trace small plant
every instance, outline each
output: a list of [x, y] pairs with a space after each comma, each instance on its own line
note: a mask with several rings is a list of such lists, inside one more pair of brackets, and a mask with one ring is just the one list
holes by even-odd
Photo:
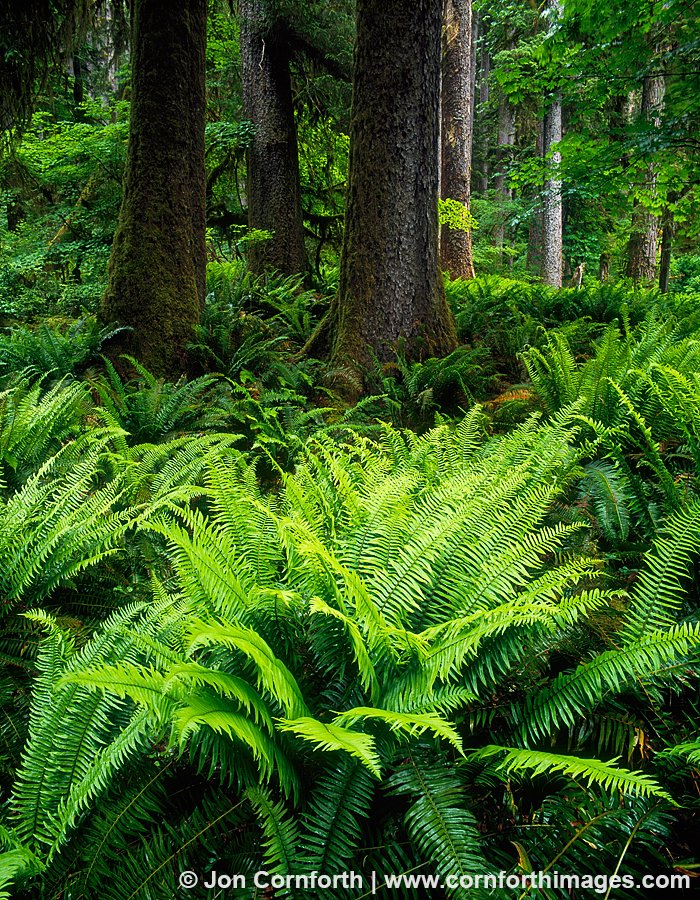
[[157, 378], [133, 358], [125, 356], [126, 360], [136, 369], [137, 375], [127, 382], [123, 381], [110, 361], [104, 360], [108, 376], [93, 380], [92, 384], [100, 403], [98, 410], [108, 424], [117, 426], [129, 433], [128, 443], [134, 444], [159, 442], [185, 432], [205, 430], [221, 424], [223, 413], [216, 405], [206, 402], [207, 396], [211, 402], [211, 390], [220, 378], [215, 375], [207, 375], [188, 382], [184, 378], [174, 384]]
[[85, 316], [75, 322], [63, 322], [53, 325], [48, 322], [41, 322], [37, 328], [19, 327], [10, 328], [8, 335], [0, 335], [0, 376], [22, 372], [29, 376], [38, 376], [42, 379], [50, 377], [56, 380], [67, 377], [78, 377], [92, 364], [99, 361], [101, 348], [106, 341], [125, 329], [101, 326], [93, 316]]

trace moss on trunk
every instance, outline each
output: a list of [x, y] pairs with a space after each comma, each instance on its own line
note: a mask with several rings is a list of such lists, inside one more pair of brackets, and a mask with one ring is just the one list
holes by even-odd
[[[327, 335], [333, 365], [354, 374], [373, 365], [373, 354], [382, 362], [392, 359], [398, 342], [403, 340], [409, 358], [448, 354], [457, 345], [454, 321], [446, 300], [438, 259], [438, 130], [441, 50], [441, 3], [437, 0], [358, 0], [350, 147], [350, 165], [345, 224], [338, 291], [322, 334]], [[358, 383], [351, 374], [348, 384]]]
[[248, 220], [250, 229], [272, 232], [272, 239], [251, 246], [248, 257], [249, 268], [258, 274], [270, 268], [288, 274], [304, 273], [308, 267], [303, 228], [297, 137], [291, 87], [290, 52], [282, 22], [276, 21], [271, 0], [241, 0], [241, 61], [244, 114], [255, 124], [255, 133], [247, 153], [248, 199]]
[[156, 0], [134, 0], [132, 11], [132, 93], [129, 140], [124, 181], [124, 195], [110, 260], [108, 285], [100, 307], [100, 317], [104, 322], [118, 321], [133, 328], [133, 333], [110, 352], [131, 352], [158, 375], [173, 375], [187, 368], [187, 347], [204, 301], [206, 278], [204, 133], [205, 121], [205, 98], [206, 0], [173, 0], [166, 6]]

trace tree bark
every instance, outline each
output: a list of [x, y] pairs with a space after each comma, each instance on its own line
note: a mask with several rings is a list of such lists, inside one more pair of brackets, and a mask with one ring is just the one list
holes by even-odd
[[488, 162], [489, 142], [488, 125], [486, 121], [486, 110], [489, 100], [489, 87], [490, 61], [486, 39], [487, 31], [484, 27], [481, 39], [482, 43], [480, 56], [481, 62], [479, 84], [479, 99], [481, 114], [481, 120], [479, 125], [481, 166], [481, 175], [479, 183], [479, 191], [483, 197], [487, 197], [489, 169]]
[[[543, 240], [543, 208], [540, 188], [536, 187], [533, 191], [534, 208], [529, 225], [527, 260], [527, 269], [540, 278], [542, 274]], [[540, 118], [537, 123], [536, 141], [535, 143], [537, 156], [541, 159], [543, 155], [544, 137], [544, 121]]]
[[[332, 361], [338, 371], [347, 372], [342, 388], [348, 396], [357, 395], [362, 385], [357, 373], [374, 366], [374, 354], [381, 363], [393, 359], [396, 347], [403, 342], [408, 358], [445, 355], [457, 346], [454, 320], [446, 301], [438, 260], [438, 136], [442, 0], [358, 0], [345, 231], [341, 254], [339, 288], [326, 321]], [[321, 330], [315, 339], [316, 347], [321, 341]]]
[[289, 47], [280, 24], [275, 21], [269, 0], [241, 0], [241, 64], [244, 116], [255, 124], [255, 133], [247, 153], [248, 201], [249, 229], [269, 231], [273, 235], [271, 239], [252, 244], [247, 255], [250, 270], [259, 273], [271, 268], [288, 275], [307, 271], [308, 263], [304, 240], [297, 137], [292, 97]]
[[[543, 258], [542, 262], [543, 284], [557, 288], [562, 288], [562, 241], [563, 237], [562, 218], [562, 182], [556, 172], [561, 162], [561, 154], [557, 150], [551, 154], [549, 177], [545, 177], [543, 205]], [[544, 128], [544, 153], [548, 156], [553, 145], [562, 139], [562, 115], [561, 94], [557, 92], [545, 117]]]
[[108, 285], [98, 313], [103, 321], [118, 321], [133, 328], [130, 337], [121, 339], [111, 352], [126, 351], [138, 356], [155, 374], [170, 375], [186, 369], [187, 347], [204, 301], [206, 277], [204, 132], [205, 124], [205, 67], [207, 0], [171, 0], [166, 9], [158, 0], [134, 0], [132, 7], [132, 89], [129, 136], [122, 205], [109, 263]]
[[[473, 96], [471, 64], [472, 52], [472, 0], [445, 0], [443, 40], [441, 158], [442, 162], [441, 197], [458, 201], [468, 211], [470, 207], [470, 179], [473, 125]], [[451, 278], [474, 278], [471, 229], [454, 229], [444, 224], [441, 231], [440, 260], [442, 269], [448, 272]]]
[[[633, 207], [631, 232], [627, 250], [627, 260], [626, 275], [636, 281], [653, 281], [656, 276], [658, 232], [659, 218], [636, 198]], [[642, 93], [641, 117], [658, 128], [660, 123], [660, 113], [663, 106], [665, 90], [664, 76], [644, 77]], [[656, 168], [653, 162], [646, 167], [645, 182], [647, 191], [653, 195], [656, 187]]]
[[493, 242], [496, 247], [503, 247], [505, 232], [505, 219], [506, 215], [505, 206], [511, 199], [511, 192], [505, 183], [505, 170], [512, 159], [513, 148], [515, 141], [515, 109], [506, 96], [502, 94], [499, 101], [498, 123], [496, 157], [496, 172], [493, 183], [496, 202], [499, 208], [497, 212], [497, 222], [493, 234]]
[[[562, 211], [562, 183], [557, 173], [561, 162], [561, 155], [558, 151], [552, 152], [552, 146], [562, 140], [562, 108], [561, 91], [556, 91], [551, 98], [544, 119], [543, 133], [544, 137], [543, 153], [545, 157], [552, 153], [544, 183], [543, 212], [543, 253], [542, 266], [543, 284], [558, 288], [562, 288], [562, 269], [563, 255], [562, 244], [563, 234]], [[561, 12], [562, 0], [548, 0], [548, 5], [558, 16]]]

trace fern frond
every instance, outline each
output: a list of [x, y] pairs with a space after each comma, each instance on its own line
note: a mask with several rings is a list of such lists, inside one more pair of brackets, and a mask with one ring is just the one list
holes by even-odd
[[421, 735], [427, 731], [432, 732], [435, 736], [445, 739], [461, 754], [463, 753], [461, 738], [454, 728], [446, 721], [435, 713], [410, 713], [366, 707], [354, 707], [335, 717], [332, 724], [342, 726], [353, 725], [360, 721], [377, 720], [385, 722], [393, 732], [400, 731], [412, 737]]
[[646, 555], [644, 569], [633, 593], [623, 637], [624, 644], [633, 644], [652, 629], [668, 627], [677, 615], [685, 592], [682, 581], [687, 575], [691, 561], [691, 555], [700, 549], [700, 500], [696, 500], [684, 510], [677, 512], [666, 524], [655, 540], [652, 552]]
[[[406, 814], [406, 823], [409, 834], [424, 859], [435, 864], [439, 875], [443, 878], [454, 875], [456, 881], [465, 876], [484, 871], [485, 863], [481, 854], [481, 843], [475, 818], [466, 805], [459, 781], [443, 761], [434, 761], [417, 752], [410, 752], [407, 761], [398, 767], [386, 784], [392, 794], [408, 796], [411, 804]], [[451, 896], [465, 899], [468, 895], [468, 889], [457, 887], [450, 891]]]
[[325, 772], [315, 783], [304, 825], [303, 849], [304, 853], [304, 864], [308, 871], [341, 871], [349, 869], [361, 831], [361, 825], [366, 819], [375, 790], [375, 784], [366, 766], [346, 754], [342, 754], [326, 765]]
[[375, 749], [375, 743], [372, 737], [334, 724], [326, 724], [309, 717], [303, 717], [292, 720], [288, 719], [281, 719], [277, 720], [276, 726], [280, 731], [293, 733], [305, 740], [311, 742], [317, 748], [326, 751], [341, 750], [360, 760], [376, 778], [381, 778], [381, 760]]
[[262, 830], [265, 837], [265, 863], [268, 871], [274, 874], [286, 875], [298, 868], [298, 849], [300, 838], [297, 822], [286, 815], [286, 811], [282, 802], [274, 803], [266, 790], [259, 788], [247, 788], [245, 794], [262, 820]]
[[489, 745], [471, 754], [471, 758], [480, 759], [490, 758], [505, 753], [505, 757], [498, 760], [498, 769], [503, 771], [505, 775], [524, 770], [532, 771], [530, 777], [550, 771], [560, 771], [574, 779], [585, 779], [588, 785], [596, 784], [605, 789], [615, 789], [627, 794], [656, 796], [674, 803], [672, 797], [651, 777], [639, 772], [634, 772], [618, 767], [615, 759], [605, 762], [595, 759], [582, 759], [577, 757], [554, 754], [542, 751], [510, 748], [493, 745]]

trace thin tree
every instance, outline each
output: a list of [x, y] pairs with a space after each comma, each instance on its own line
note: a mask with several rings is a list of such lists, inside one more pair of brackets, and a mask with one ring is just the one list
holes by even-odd
[[[533, 207], [529, 224], [527, 259], [527, 270], [541, 278], [542, 272], [543, 228], [543, 211], [540, 187], [536, 185], [532, 193]], [[535, 152], [538, 158], [543, 158], [544, 134], [544, 120], [540, 118], [536, 122], [535, 145]]]
[[[543, 194], [543, 239], [542, 268], [543, 284], [557, 288], [562, 288], [562, 265], [563, 261], [562, 184], [559, 169], [561, 162], [561, 153], [554, 147], [562, 140], [562, 102], [561, 91], [555, 90], [549, 99], [544, 119], [543, 138], [543, 155], [548, 161]], [[550, 0], [549, 7], [555, 17], [561, 13], [561, 0]]]
[[[631, 232], [627, 250], [627, 258], [626, 275], [636, 281], [653, 281], [656, 275], [659, 217], [636, 196], [633, 207]], [[648, 127], [655, 129], [659, 128], [665, 93], [665, 79], [661, 76], [646, 76], [643, 81], [641, 108], [641, 118]], [[653, 196], [656, 192], [656, 165], [650, 161], [644, 169], [644, 193]], [[671, 233], [667, 232], [667, 242]]]
[[499, 103], [496, 154], [496, 171], [493, 181], [495, 199], [498, 206], [496, 223], [493, 234], [493, 242], [495, 246], [502, 248], [504, 243], [505, 233], [506, 205], [511, 199], [511, 191], [506, 182], [505, 174], [508, 164], [512, 161], [513, 149], [515, 141], [515, 108], [506, 95], [501, 93]]
[[479, 191], [483, 197], [487, 197], [488, 187], [488, 175], [489, 131], [486, 116], [486, 111], [489, 101], [489, 90], [490, 60], [489, 51], [486, 39], [488, 29], [482, 18], [481, 27], [481, 35], [479, 87], [479, 104], [480, 116], [478, 129], [479, 133], [480, 160], [481, 170], [479, 181]]
[[[441, 116], [441, 198], [458, 201], [468, 212], [470, 207], [470, 176], [472, 153], [474, 81], [472, 67], [473, 28], [471, 0], [445, 0], [444, 9], [442, 91]], [[449, 272], [451, 278], [474, 278], [472, 251], [471, 230], [466, 228], [452, 228], [445, 223], [441, 230], [440, 259], [442, 270]]]

